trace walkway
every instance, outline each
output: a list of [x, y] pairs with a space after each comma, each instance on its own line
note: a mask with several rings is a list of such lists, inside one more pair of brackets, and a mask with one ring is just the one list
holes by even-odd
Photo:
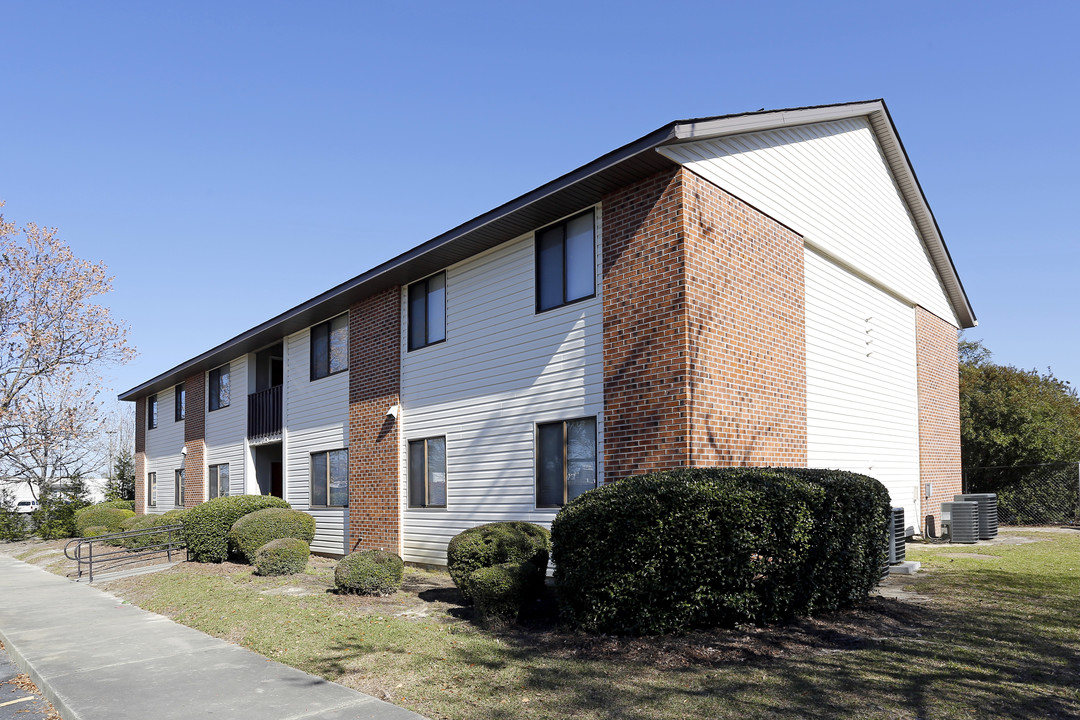
[[73, 582], [7, 556], [0, 556], [0, 637], [11, 656], [53, 704], [65, 720], [123, 720], [127, 719], [188, 720], [193, 717], [256, 718], [263, 720], [339, 719], [391, 720], [424, 720], [417, 714], [265, 658], [247, 650], [180, 625], [164, 617], [135, 608], [96, 588]]

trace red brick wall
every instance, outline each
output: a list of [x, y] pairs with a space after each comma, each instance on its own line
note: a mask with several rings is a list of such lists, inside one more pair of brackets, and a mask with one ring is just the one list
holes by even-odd
[[206, 500], [205, 471], [205, 374], [200, 372], [184, 380], [186, 398], [185, 407], [184, 434], [185, 446], [188, 450], [184, 463], [184, 506], [189, 508]]
[[805, 466], [807, 462], [803, 242], [799, 235], [697, 175], [684, 170], [683, 190], [689, 354], [690, 464], [694, 466]]
[[386, 415], [387, 409], [400, 402], [400, 287], [395, 286], [367, 298], [349, 308], [349, 513], [348, 546], [350, 551], [360, 549], [383, 549], [402, 554], [402, 515], [399, 474], [398, 421]]
[[704, 465], [806, 465], [806, 427], [803, 248], [801, 237], [687, 170], [677, 169], [657, 174], [603, 198], [603, 262], [604, 438], [605, 482], [652, 470]]
[[[962, 492], [960, 439], [958, 361], [957, 354], [957, 328], [920, 307], [916, 307], [916, 341], [919, 424], [920, 492], [923, 517], [919, 519], [925, 532], [925, 518], [933, 514], [935, 531], [940, 533], [940, 502], [952, 500], [954, 495]], [[927, 497], [928, 487], [933, 489]]]
[[145, 514], [146, 492], [145, 459], [146, 409], [146, 397], [136, 399], [135, 419], [135, 512], [140, 515]]
[[683, 173], [677, 169], [657, 174], [603, 197], [602, 295], [603, 299], [604, 480], [608, 482], [636, 474], [686, 465], [688, 460], [689, 416], [687, 388], [688, 357], [684, 235], [682, 225]]

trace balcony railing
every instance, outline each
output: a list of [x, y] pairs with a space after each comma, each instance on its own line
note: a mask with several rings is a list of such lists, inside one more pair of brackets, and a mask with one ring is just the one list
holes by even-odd
[[282, 429], [282, 384], [269, 388], [248, 395], [248, 410], [247, 431], [248, 439], [254, 441], [266, 441], [280, 438]]

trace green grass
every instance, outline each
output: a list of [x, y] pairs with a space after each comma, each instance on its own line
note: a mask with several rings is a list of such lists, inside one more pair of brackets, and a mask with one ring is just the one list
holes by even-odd
[[[879, 598], [856, 612], [806, 620], [780, 628], [738, 628], [678, 637], [622, 638], [583, 636], [544, 622], [526, 628], [486, 630], [474, 626], [444, 574], [407, 570], [405, 590], [390, 599], [370, 599], [332, 594], [332, 563], [316, 559], [302, 577], [258, 578], [245, 566], [182, 565], [166, 572], [113, 582], [108, 589], [145, 608], [252, 649], [268, 657], [358, 689], [433, 718], [919, 718], [1078, 717], [1080, 709], [1080, 534], [1022, 534], [1040, 540], [1029, 544], [941, 548], [909, 546], [908, 557], [922, 562], [926, 573], [891, 583], [919, 594], [915, 602]], [[947, 558], [942, 553], [967, 551], [996, 556], [992, 559]], [[265, 594], [288, 587], [304, 588], [308, 595]]]

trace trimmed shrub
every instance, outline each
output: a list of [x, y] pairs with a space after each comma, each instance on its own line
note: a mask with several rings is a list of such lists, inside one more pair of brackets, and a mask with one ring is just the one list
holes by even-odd
[[105, 501], [94, 505], [91, 507], [112, 507], [118, 509], [123, 509], [130, 510], [134, 512], [135, 508], [135, 504], [133, 500], [115, 500], [111, 501]]
[[448, 569], [452, 579], [467, 601], [474, 598], [470, 579], [475, 570], [507, 563], [531, 562], [536, 575], [529, 587], [538, 592], [544, 581], [551, 546], [550, 533], [544, 528], [528, 522], [497, 522], [470, 528], [455, 536], [448, 545], [447, 552]]
[[351, 553], [341, 560], [335, 568], [335, 585], [338, 591], [344, 593], [354, 593], [366, 595], [392, 595], [400, 589], [402, 583], [404, 567], [402, 559], [395, 554], [379, 550], [365, 550]]
[[308, 542], [298, 538], [287, 537], [269, 541], [257, 550], [254, 557], [255, 574], [264, 576], [287, 575], [302, 572], [306, 566], [310, 556], [310, 548]]
[[554, 520], [552, 534], [556, 584], [562, 615], [572, 624], [591, 631], [630, 634], [677, 632], [697, 627], [770, 622], [810, 612], [850, 605], [864, 598], [880, 576], [889, 495], [873, 478], [835, 471], [795, 471], [767, 468], [711, 468], [680, 470], [630, 478], [589, 491], [569, 502]]
[[475, 570], [469, 577], [469, 584], [472, 593], [477, 619], [484, 623], [492, 621], [511, 622], [516, 620], [526, 605], [535, 595], [535, 579], [537, 575], [537, 567], [531, 562], [510, 562]]
[[95, 505], [78, 510], [75, 514], [75, 524], [77, 536], [84, 537], [86, 528], [93, 526], [102, 526], [107, 528], [111, 533], [120, 532], [121, 524], [124, 520], [135, 516], [135, 511], [99, 505]]
[[[183, 516], [189, 511], [183, 509], [175, 509], [162, 514], [145, 515], [127, 519], [122, 525], [122, 530], [143, 530], [163, 526], [170, 526], [181, 524]], [[122, 538], [118, 544], [129, 549], [140, 549], [167, 542], [170, 535], [166, 532], [159, 533], [149, 533], [132, 537]], [[174, 534], [174, 540], [178, 538]]]
[[273, 496], [253, 495], [241, 495], [215, 498], [195, 506], [180, 518], [183, 525], [183, 536], [188, 548], [190, 559], [197, 562], [221, 563], [228, 559], [229, 550], [227, 535], [233, 524], [241, 517], [250, 513], [270, 507], [290, 508], [285, 500]]
[[108, 534], [111, 532], [108, 527], [100, 526], [91, 526], [86, 528], [85, 528], [81, 537], [88, 538], [96, 537]]
[[258, 550], [267, 543], [273, 540], [285, 538], [295, 538], [310, 544], [314, 537], [316, 526], [314, 517], [306, 513], [286, 508], [273, 507], [256, 511], [243, 516], [234, 523], [228, 534], [229, 553], [238, 558], [243, 558], [245, 562], [253, 563]]

